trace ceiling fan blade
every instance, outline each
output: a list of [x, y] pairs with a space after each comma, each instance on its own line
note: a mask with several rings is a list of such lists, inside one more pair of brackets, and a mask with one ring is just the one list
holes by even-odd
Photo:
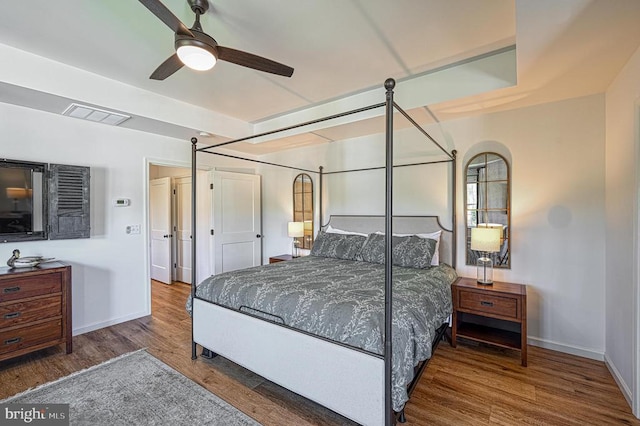
[[245, 52], [221, 46], [217, 46], [218, 55], [218, 59], [261, 71], [284, 76], [291, 77], [295, 69], [274, 61], [255, 55]]
[[163, 80], [170, 76], [183, 67], [183, 63], [178, 57], [175, 53], [166, 60], [151, 74], [150, 79], [159, 80]]
[[139, 0], [143, 5], [177, 34], [194, 37], [194, 34], [162, 3], [158, 0]]

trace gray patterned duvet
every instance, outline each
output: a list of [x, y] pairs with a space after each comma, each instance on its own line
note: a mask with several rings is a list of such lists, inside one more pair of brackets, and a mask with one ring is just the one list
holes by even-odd
[[[196, 289], [196, 297], [236, 309], [244, 306], [278, 316], [289, 326], [377, 354], [383, 354], [384, 314], [384, 264], [311, 256], [307, 256], [288, 261], [220, 274], [203, 281]], [[394, 266], [393, 327], [393, 384], [392, 393], [394, 410], [400, 411], [408, 399], [406, 385], [413, 379], [414, 365], [431, 357], [431, 343], [437, 328], [447, 320], [452, 311], [450, 286], [456, 277], [455, 270], [446, 264], [427, 269], [417, 269]], [[191, 313], [191, 300], [187, 301], [187, 308]]]

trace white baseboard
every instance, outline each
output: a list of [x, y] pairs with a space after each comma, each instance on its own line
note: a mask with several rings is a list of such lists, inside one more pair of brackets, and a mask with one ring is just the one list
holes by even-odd
[[147, 316], [151, 313], [146, 311], [142, 311], [137, 313], [131, 314], [123, 317], [112, 319], [106, 321], [95, 323], [82, 327], [74, 328], [72, 332], [73, 336], [79, 335], [117, 324]]
[[528, 336], [528, 344], [539, 347], [569, 354], [591, 359], [600, 361], [604, 361], [604, 353], [580, 347], [576, 346], [568, 345], [544, 339]]
[[622, 376], [606, 353], [605, 352], [604, 359], [605, 364], [612, 375], [617, 384], [630, 407], [633, 407], [632, 400], [632, 392], [622, 378]]

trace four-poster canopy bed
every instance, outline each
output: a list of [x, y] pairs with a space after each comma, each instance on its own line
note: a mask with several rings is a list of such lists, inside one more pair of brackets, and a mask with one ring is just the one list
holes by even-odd
[[[188, 306], [192, 314], [192, 357], [196, 360], [196, 345], [201, 344], [204, 353], [212, 352], [223, 356], [288, 389], [317, 402], [361, 424], [388, 425], [404, 420], [404, 405], [447, 327], [451, 308], [450, 284], [455, 280], [456, 241], [455, 234], [455, 151], [449, 153], [393, 101], [394, 79], [385, 81], [386, 102], [248, 137], [197, 149], [197, 139], [192, 139], [192, 236], [192, 288]], [[324, 177], [330, 174], [385, 169], [385, 216], [333, 216], [320, 232], [309, 257], [212, 276], [200, 284], [196, 284], [196, 156], [201, 152], [318, 174], [319, 180], [319, 218], [323, 226], [322, 186]], [[385, 167], [325, 172], [321, 166], [317, 171], [243, 158], [210, 150], [220, 147], [385, 106]], [[451, 162], [451, 230], [443, 228], [437, 216], [392, 216], [393, 168]], [[393, 165], [393, 116], [394, 108], [447, 156], [446, 160]], [[309, 299], [301, 299], [302, 294], [312, 294]]]

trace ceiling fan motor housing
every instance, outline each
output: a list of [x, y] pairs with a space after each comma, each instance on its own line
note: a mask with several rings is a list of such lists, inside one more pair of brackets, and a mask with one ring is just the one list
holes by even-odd
[[175, 46], [176, 52], [179, 47], [186, 46], [195, 46], [204, 49], [211, 53], [215, 56], [216, 60], [218, 59], [218, 52], [216, 48], [218, 44], [215, 39], [204, 33], [193, 29], [191, 29], [192, 33], [195, 35], [195, 39], [188, 36], [177, 34], [175, 36]]
[[209, 4], [207, 0], [188, 0], [188, 4], [189, 4], [192, 11], [197, 14], [203, 14], [208, 10], [209, 6]]

